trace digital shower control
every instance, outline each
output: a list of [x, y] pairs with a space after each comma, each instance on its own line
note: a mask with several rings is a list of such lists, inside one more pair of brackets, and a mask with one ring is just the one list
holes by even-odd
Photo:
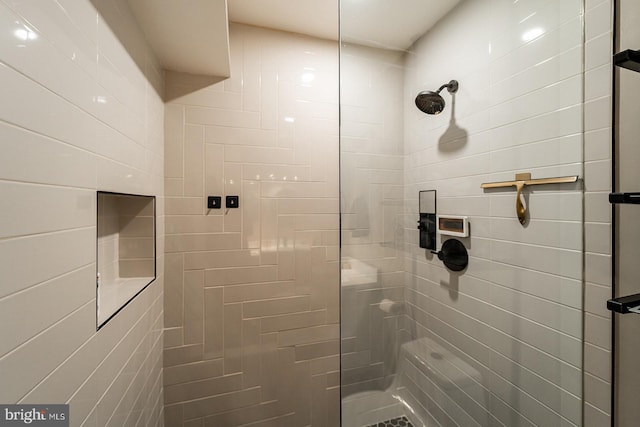
[[469, 228], [468, 217], [464, 216], [438, 215], [437, 218], [437, 222], [438, 234], [445, 235], [461, 237], [469, 237]]
[[419, 191], [419, 218], [418, 222], [419, 236], [419, 247], [435, 251], [436, 245], [436, 190]]

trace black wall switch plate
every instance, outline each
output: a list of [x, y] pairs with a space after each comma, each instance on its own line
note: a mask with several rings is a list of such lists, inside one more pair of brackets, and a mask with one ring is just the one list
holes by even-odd
[[238, 208], [239, 206], [239, 196], [226, 196], [226, 208]]
[[207, 207], [210, 209], [220, 209], [221, 207], [221, 196], [208, 196], [207, 201]]

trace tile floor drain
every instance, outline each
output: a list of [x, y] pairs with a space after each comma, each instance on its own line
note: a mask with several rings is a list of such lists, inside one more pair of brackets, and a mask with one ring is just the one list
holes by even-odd
[[367, 427], [413, 427], [413, 424], [404, 416], [384, 421], [373, 424], [368, 425]]

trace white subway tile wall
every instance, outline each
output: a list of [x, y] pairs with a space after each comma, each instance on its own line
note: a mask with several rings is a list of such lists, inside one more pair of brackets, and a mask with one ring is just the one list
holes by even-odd
[[[168, 73], [165, 86], [172, 99], [166, 105], [165, 132], [166, 136], [165, 357], [165, 425], [175, 427], [189, 426], [292, 425], [334, 426], [339, 424], [339, 386], [338, 139], [338, 47], [335, 42], [234, 24], [230, 27], [232, 78], [216, 84], [195, 77]], [[222, 196], [222, 210], [207, 210], [206, 196]], [[226, 195], [239, 195], [239, 209], [225, 209]]]
[[[163, 125], [164, 107], [157, 89], [162, 87], [162, 73], [124, 1], [100, 3], [99, 10], [88, 0], [61, 1], [45, 0], [36, 2], [0, 1], [0, 52], [1, 93], [0, 120], [0, 194], [3, 201], [0, 225], [0, 322], [2, 326], [0, 356], [0, 400], [4, 403], [70, 403], [70, 426], [163, 426], [162, 369], [163, 289], [163, 252], [158, 255], [159, 278], [150, 287], [96, 333], [96, 190], [155, 195], [162, 206], [164, 149]], [[163, 248], [163, 208], [158, 216], [158, 248]], [[105, 277], [116, 275], [118, 267], [111, 256], [111, 269], [105, 270]], [[119, 249], [112, 240], [102, 242], [114, 256]]]
[[[431, 338], [457, 357], [455, 364], [464, 373], [442, 370], [437, 374], [451, 385], [417, 373], [408, 389], [441, 424], [478, 425], [581, 425], [582, 421], [582, 191], [581, 185], [542, 187], [524, 191], [529, 218], [524, 228], [515, 217], [515, 191], [482, 191], [480, 182], [512, 180], [516, 172], [531, 172], [534, 177], [582, 175], [583, 142], [582, 133], [582, 2], [577, 0], [562, 2], [463, 2], [412, 47], [407, 55], [405, 82], [405, 150], [406, 248], [410, 254], [406, 263], [407, 332], [413, 338]], [[471, 238], [463, 239], [470, 252], [469, 268], [462, 275], [446, 271], [440, 261], [418, 249], [416, 227], [418, 190], [438, 190], [438, 214], [469, 215]], [[409, 102], [422, 90], [433, 90], [451, 79], [459, 80], [460, 88], [454, 96], [442, 91], [448, 106], [440, 116], [426, 116]], [[475, 397], [466, 384], [470, 381], [480, 385]], [[433, 413], [430, 400], [449, 410]]]
[[[587, 10], [586, 53], [582, 37], [583, 2], [575, 0], [567, 2], [492, 2], [490, 6], [474, 2], [464, 2], [394, 63], [377, 50], [343, 45], [341, 61], [343, 253], [376, 266], [381, 256], [394, 256], [388, 238], [377, 242], [368, 228], [380, 207], [392, 206], [391, 193], [404, 191], [406, 235], [396, 238], [406, 246], [404, 301], [408, 316], [397, 323], [407, 334], [390, 334], [400, 341], [421, 337], [438, 338], [462, 361], [480, 375], [471, 379], [486, 391], [479, 395], [459, 384], [450, 388], [414, 373], [407, 389], [443, 424], [455, 422], [461, 425], [582, 425], [584, 410], [586, 425], [606, 425], [609, 415], [610, 380], [609, 317], [604, 308], [610, 275], [610, 218], [606, 195], [610, 188], [610, 74], [611, 25], [595, 31], [589, 16], [599, 23], [610, 22], [611, 2], [600, 2]], [[471, 221], [470, 266], [463, 276], [449, 274], [438, 261], [417, 248], [417, 192], [428, 189], [438, 189], [438, 213], [468, 215]], [[359, 317], [350, 310], [343, 310], [343, 393], [383, 388], [391, 384], [368, 349], [369, 323], [375, 316], [379, 295], [371, 295], [370, 311]], [[514, 173], [526, 170], [538, 176], [584, 175], [586, 224], [583, 229], [582, 186], [555, 186], [525, 194], [531, 220], [524, 229], [515, 219], [513, 191], [484, 193], [479, 183], [513, 179]], [[462, 85], [453, 99], [444, 91], [447, 108], [441, 116], [426, 116], [413, 106], [413, 97], [422, 90], [433, 90], [451, 79], [458, 79]], [[384, 189], [367, 175], [363, 188], [357, 189], [357, 167], [381, 167], [366, 163], [380, 153], [386, 169], [404, 170], [404, 181], [384, 181]], [[399, 84], [404, 85], [405, 127], [393, 134], [394, 93], [393, 71], [405, 65], [407, 70]], [[345, 269], [355, 261], [343, 258], [343, 301], [357, 308], [356, 300], [345, 287]], [[583, 55], [587, 56], [587, 71], [584, 77], [586, 106], [583, 102]], [[583, 245], [586, 251], [586, 288], [583, 292]], [[381, 229], [392, 229], [395, 217], [385, 218]], [[373, 245], [353, 246], [355, 236]], [[400, 149], [384, 136], [406, 142]], [[405, 166], [393, 167], [396, 153]], [[365, 199], [360, 213], [355, 203]], [[599, 70], [593, 77], [588, 73], [593, 67]], [[368, 325], [358, 332], [358, 321]], [[585, 371], [583, 404], [583, 351]], [[582, 310], [584, 291], [586, 315]]]

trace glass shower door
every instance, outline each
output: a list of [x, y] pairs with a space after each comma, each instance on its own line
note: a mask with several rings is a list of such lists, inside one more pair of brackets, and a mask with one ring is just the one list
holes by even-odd
[[[583, 187], [583, 27], [582, 2], [421, 1], [404, 10], [391, 0], [372, 3], [343, 0], [341, 4], [340, 100], [341, 106], [341, 360], [342, 426], [361, 427], [385, 422], [418, 426], [582, 426]], [[444, 242], [456, 239], [468, 254], [468, 266], [459, 271], [446, 266], [435, 253], [420, 247], [418, 199], [421, 191], [436, 189], [440, 231], [436, 236], [436, 251], [442, 255]], [[534, 179], [574, 176], [578, 182], [534, 186], [482, 189], [481, 183], [524, 181], [523, 173]], [[468, 235], [446, 232], [451, 218], [468, 222]], [[437, 102], [437, 108], [418, 108], [417, 102]], [[447, 90], [451, 79], [460, 82], [457, 90]]]
[[[347, 419], [355, 419], [360, 404], [379, 406], [394, 405], [396, 400], [382, 392], [392, 386], [396, 370], [397, 348], [407, 334], [404, 330], [404, 267], [403, 132], [402, 94], [403, 68], [403, 52], [374, 49], [361, 45], [343, 42], [341, 46], [341, 208], [342, 214], [341, 249], [342, 361], [342, 392], [344, 397], [343, 414]], [[369, 400], [378, 395], [382, 400]]]

